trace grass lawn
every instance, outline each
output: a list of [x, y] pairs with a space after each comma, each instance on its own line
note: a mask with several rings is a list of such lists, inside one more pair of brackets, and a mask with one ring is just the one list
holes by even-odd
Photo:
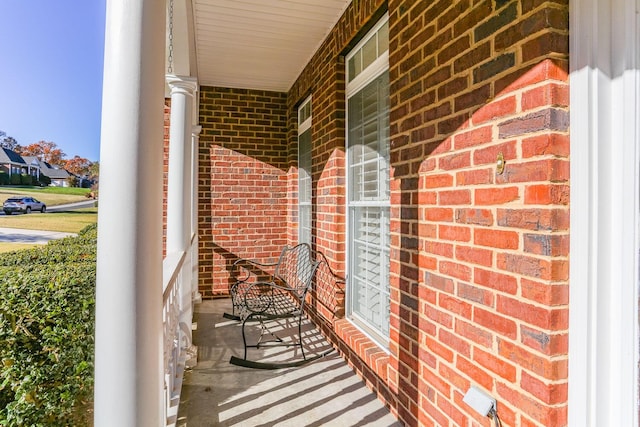
[[49, 187], [32, 187], [34, 191], [38, 191], [42, 193], [57, 194], [62, 194], [82, 196], [85, 196], [92, 190], [88, 188], [70, 187], [57, 187], [51, 186]]
[[83, 209], [65, 212], [52, 212], [44, 214], [39, 213], [6, 215], [0, 217], [0, 228], [16, 228], [77, 233], [88, 225], [97, 222], [97, 208]]
[[41, 187], [26, 187], [0, 186], [0, 203], [2, 203], [9, 197], [17, 195], [24, 195], [31, 196], [45, 203], [47, 207], [87, 200], [86, 194], [90, 193], [90, 189], [82, 188]]

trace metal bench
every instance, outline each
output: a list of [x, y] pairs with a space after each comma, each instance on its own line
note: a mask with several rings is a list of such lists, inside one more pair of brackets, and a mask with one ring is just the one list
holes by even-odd
[[[303, 243], [293, 247], [285, 246], [276, 263], [268, 264], [242, 259], [233, 264], [237, 279], [230, 288], [233, 308], [233, 314], [225, 314], [226, 318], [241, 320], [244, 348], [244, 358], [232, 356], [230, 362], [236, 365], [262, 369], [273, 369], [298, 366], [324, 356], [322, 354], [309, 358], [305, 355], [302, 340], [302, 325], [306, 299], [311, 290], [315, 274], [320, 262], [314, 259], [309, 245]], [[302, 360], [279, 363], [253, 361], [247, 358], [248, 349], [270, 346], [294, 346], [300, 349]], [[267, 322], [279, 319], [291, 319], [297, 325], [297, 335], [285, 340], [267, 326]], [[250, 322], [260, 322], [260, 337], [254, 342], [249, 342], [247, 327]], [[269, 274], [268, 268], [273, 268], [273, 275]]]

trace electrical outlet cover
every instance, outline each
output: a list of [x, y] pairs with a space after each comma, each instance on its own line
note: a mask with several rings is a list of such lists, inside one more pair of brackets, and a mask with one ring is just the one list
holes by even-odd
[[492, 397], [481, 390], [475, 386], [471, 386], [471, 387], [464, 396], [463, 401], [477, 412], [483, 416], [487, 416], [491, 410], [496, 404], [496, 400]]

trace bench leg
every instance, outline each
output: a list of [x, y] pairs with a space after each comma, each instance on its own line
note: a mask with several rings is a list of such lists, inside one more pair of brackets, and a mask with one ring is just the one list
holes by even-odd
[[298, 344], [300, 348], [302, 356], [303, 356], [303, 360], [306, 360], [306, 356], [304, 350], [302, 339], [302, 321], [303, 313], [301, 312], [298, 318]]

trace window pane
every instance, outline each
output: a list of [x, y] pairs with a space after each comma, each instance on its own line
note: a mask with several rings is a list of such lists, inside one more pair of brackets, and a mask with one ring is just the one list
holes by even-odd
[[298, 195], [301, 202], [311, 202], [311, 131], [308, 130], [299, 136], [299, 159], [298, 170], [299, 184]]
[[299, 205], [299, 243], [306, 243], [311, 244], [311, 205]]
[[379, 29], [377, 36], [378, 36], [378, 55], [380, 55], [389, 49], [389, 36], [388, 21]]
[[359, 74], [361, 73], [362, 69], [362, 54], [360, 49], [356, 54], [349, 59], [348, 68], [348, 80], [351, 81]]
[[372, 63], [377, 59], [377, 41], [376, 37], [373, 37], [367, 41], [362, 48], [362, 68], [365, 69]]
[[309, 100], [301, 106], [299, 107], [298, 112], [298, 125], [302, 125], [305, 121], [311, 117], [311, 100]]
[[298, 177], [298, 199], [299, 207], [298, 211], [299, 217], [299, 243], [311, 243], [311, 215], [312, 187], [311, 166], [312, 168], [311, 143], [311, 130], [309, 129], [299, 136]]

